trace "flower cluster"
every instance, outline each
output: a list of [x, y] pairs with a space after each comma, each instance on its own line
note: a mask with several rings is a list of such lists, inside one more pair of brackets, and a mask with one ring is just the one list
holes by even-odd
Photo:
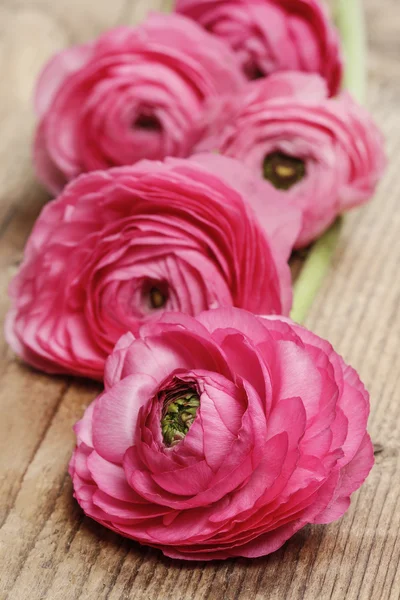
[[178, 0], [171, 15], [152, 14], [140, 26], [112, 29], [93, 41], [64, 50], [50, 60], [39, 78], [34, 101], [38, 117], [33, 160], [38, 178], [55, 197], [41, 212], [28, 241], [22, 264], [10, 287], [12, 305], [6, 319], [6, 338], [16, 353], [31, 365], [50, 374], [70, 374], [104, 381], [104, 389], [76, 426], [77, 446], [70, 464], [75, 496], [85, 513], [107, 527], [176, 558], [201, 559], [260, 556], [274, 551], [305, 524], [332, 522], [347, 510], [352, 492], [359, 488], [373, 465], [372, 445], [366, 430], [369, 408], [369, 396], [356, 373], [325, 341], [291, 321], [292, 287], [288, 260], [293, 250], [311, 244], [346, 210], [371, 198], [386, 165], [382, 137], [369, 114], [342, 87], [343, 63], [339, 37], [321, 0]]

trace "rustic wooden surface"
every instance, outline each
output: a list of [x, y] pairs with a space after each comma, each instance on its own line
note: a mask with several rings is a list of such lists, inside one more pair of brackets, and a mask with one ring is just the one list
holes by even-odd
[[[17, 362], [1, 337], [0, 394], [0, 526], [0, 600], [115, 600], [308, 599], [398, 599], [400, 595], [399, 563], [400, 549], [399, 530], [400, 309], [399, 265], [400, 261], [400, 66], [400, 0], [365, 0], [370, 40], [370, 73], [369, 106], [386, 133], [391, 166], [373, 203], [347, 217], [332, 268], [307, 320], [307, 325], [330, 340], [360, 372], [372, 395], [370, 429], [376, 449], [376, 466], [345, 517], [333, 525], [307, 528], [272, 556], [255, 560], [239, 560], [210, 564], [186, 564], [165, 559], [159, 553], [126, 541], [83, 517], [73, 498], [66, 466], [75, 441], [71, 428], [97, 391], [96, 386], [71, 379], [46, 377]], [[47, 196], [35, 182], [30, 163], [30, 145], [34, 121], [30, 103], [32, 87], [40, 67], [50, 54], [67, 44], [90, 38], [106, 27], [141, 19], [149, 8], [166, 8], [167, 2], [155, 0], [0, 0], [0, 287], [0, 311], [2, 320], [8, 305], [6, 287], [19, 262], [26, 237]]]

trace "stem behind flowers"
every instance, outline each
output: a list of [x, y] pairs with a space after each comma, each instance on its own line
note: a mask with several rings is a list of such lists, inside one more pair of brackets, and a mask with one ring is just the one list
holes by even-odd
[[361, 104], [365, 100], [367, 84], [367, 44], [365, 22], [362, 0], [336, 0], [334, 6], [334, 15], [335, 21], [340, 32], [345, 56], [344, 86]]
[[[359, 102], [363, 102], [365, 98], [367, 79], [366, 52], [366, 33], [362, 0], [334, 0], [334, 17], [342, 39], [342, 44], [345, 56], [345, 63], [344, 86]], [[294, 321], [302, 323], [306, 317], [308, 312], [330, 266], [331, 260], [337, 244], [342, 224], [344, 218], [338, 218], [335, 222], [312, 247], [304, 264], [300, 274], [294, 286], [294, 297], [291, 317]]]

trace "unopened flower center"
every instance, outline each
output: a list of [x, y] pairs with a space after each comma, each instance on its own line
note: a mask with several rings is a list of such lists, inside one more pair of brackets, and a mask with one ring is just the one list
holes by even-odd
[[167, 281], [160, 279], [160, 280], [149, 278], [144, 278], [141, 287], [141, 299], [144, 312], [163, 309], [166, 307], [169, 299], [169, 286]]
[[174, 446], [184, 439], [195, 419], [200, 405], [200, 398], [195, 387], [185, 382], [181, 382], [173, 385], [169, 390], [165, 390], [159, 393], [159, 397], [163, 402], [161, 421], [161, 428], [163, 440], [166, 446], [170, 447]]
[[143, 113], [138, 116], [133, 125], [134, 129], [139, 129], [147, 131], [161, 131], [161, 124], [159, 120], [156, 116], [149, 114]]
[[256, 64], [248, 69], [249, 79], [252, 80], [257, 80], [265, 77], [265, 74]]
[[288, 190], [305, 176], [306, 172], [305, 162], [301, 159], [278, 152], [274, 152], [265, 157], [263, 165], [264, 178], [268, 180], [278, 189]]
[[167, 299], [167, 295], [164, 291], [154, 285], [149, 291], [149, 301], [151, 309], [159, 309], [165, 306]]

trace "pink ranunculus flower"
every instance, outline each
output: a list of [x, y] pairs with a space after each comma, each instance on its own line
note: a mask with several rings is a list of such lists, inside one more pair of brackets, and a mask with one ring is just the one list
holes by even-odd
[[258, 317], [241, 309], [221, 308], [201, 313], [197, 318], [167, 312], [158, 320], [144, 325], [136, 335], [125, 334], [107, 361], [105, 372], [105, 391], [87, 409], [83, 418], [75, 427], [77, 446], [70, 463], [75, 497], [87, 515], [118, 533], [162, 550], [169, 557], [196, 560], [222, 559], [234, 556], [257, 557], [275, 551], [299, 529], [310, 523], [328, 523], [341, 517], [349, 506], [351, 494], [362, 485], [373, 464], [373, 448], [366, 428], [369, 411], [369, 397], [356, 372], [346, 364], [327, 342], [288, 320]]
[[341, 212], [366, 202], [371, 198], [386, 166], [383, 137], [368, 112], [345, 92], [336, 98], [329, 98], [324, 80], [317, 75], [288, 72], [273, 75], [266, 80], [252, 83], [246, 93], [231, 108], [231, 120], [228, 126], [223, 125], [217, 135], [213, 131], [208, 140], [203, 141], [203, 148], [218, 147], [222, 154], [236, 158], [248, 166], [258, 176], [263, 176], [281, 190], [280, 205], [290, 204], [300, 208], [304, 221], [295, 247], [306, 246], [323, 232]]
[[[278, 192], [267, 183], [257, 179], [234, 159], [206, 154], [189, 160], [172, 158], [162, 162], [143, 161], [134, 166], [117, 168], [85, 174], [69, 184], [58, 198], [46, 206], [36, 223], [25, 250], [24, 261], [10, 288], [12, 307], [7, 317], [6, 330], [7, 339], [16, 352], [31, 365], [50, 373], [69, 373], [102, 379], [105, 361], [118, 339], [127, 331], [136, 332], [143, 323], [156, 317], [164, 310], [177, 310], [194, 315], [208, 308], [235, 305], [255, 312], [288, 314], [291, 304], [291, 278], [287, 261], [300, 225], [300, 214], [296, 209], [282, 211], [276, 197]], [[261, 205], [263, 214], [260, 222], [254, 215]]]
[[67, 182], [83, 172], [117, 166], [132, 164], [143, 158], [159, 160], [167, 156], [184, 157], [190, 155], [194, 144], [199, 141], [208, 105], [217, 97], [237, 93], [246, 81], [240, 70], [236, 56], [224, 43], [202, 29], [199, 25], [180, 15], [153, 14], [140, 27], [121, 27], [107, 32], [94, 42], [70, 48], [57, 54], [43, 70], [36, 89], [36, 110], [40, 120], [36, 135], [34, 159], [37, 173], [42, 182], [53, 192], [58, 193]]
[[319, 0], [177, 0], [176, 10], [198, 22], [207, 30], [224, 40], [238, 54], [244, 73], [251, 79], [267, 76], [275, 72], [291, 70], [318, 73], [326, 79], [331, 95], [336, 94], [341, 84], [343, 68], [338, 33], [330, 21], [323, 3]]

